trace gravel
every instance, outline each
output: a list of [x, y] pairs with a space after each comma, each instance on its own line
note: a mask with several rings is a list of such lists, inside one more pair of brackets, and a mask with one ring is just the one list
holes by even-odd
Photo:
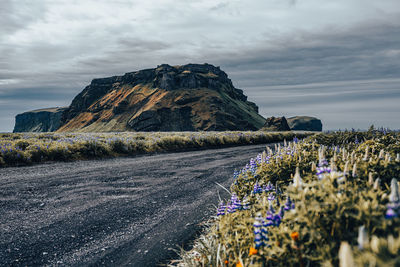
[[200, 223], [214, 215], [218, 199], [218, 192], [225, 198], [227, 194], [216, 182], [228, 187], [232, 182], [232, 175], [235, 168], [240, 168], [264, 149], [265, 145], [255, 145], [190, 152], [157, 154], [148, 156], [47, 164], [25, 167], [0, 169], [0, 265], [7, 266], [158, 266], [177, 256], [175, 250], [188, 246], [201, 229]]

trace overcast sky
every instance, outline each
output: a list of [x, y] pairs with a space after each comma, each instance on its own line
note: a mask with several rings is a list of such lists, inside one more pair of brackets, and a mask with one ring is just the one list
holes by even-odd
[[237, 88], [242, 88], [250, 100], [257, 103], [263, 116], [280, 116], [309, 115], [321, 118], [325, 129], [366, 128], [371, 124], [400, 129], [400, 0], [394, 0], [155, 0], [76, 0], [0, 0], [0, 132], [12, 131], [16, 114], [33, 109], [69, 105], [72, 100], [93, 78], [119, 75], [145, 68], [153, 68], [160, 64], [210, 63], [221, 67], [229, 76]]

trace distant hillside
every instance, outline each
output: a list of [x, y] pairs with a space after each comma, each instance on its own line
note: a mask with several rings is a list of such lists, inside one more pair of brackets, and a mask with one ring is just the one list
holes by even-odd
[[22, 113], [17, 115], [15, 125], [13, 132], [51, 132], [57, 130], [61, 125], [61, 119], [62, 113], [68, 108], [50, 108], [46, 109], [41, 109]]
[[79, 94], [75, 97], [68, 109], [63, 112], [60, 131], [74, 131], [95, 132], [118, 131], [155, 131], [234, 130], [256, 130], [263, 126], [265, 119], [258, 114], [258, 107], [253, 103], [248, 101], [242, 90], [235, 88], [225, 72], [212, 65], [206, 64], [191, 64], [180, 66], [172, 66], [164, 64], [154, 69], [148, 69], [107, 78], [95, 79]]
[[287, 118], [287, 122], [291, 130], [296, 130], [315, 131], [322, 131], [322, 122], [318, 118], [306, 116], [297, 116], [293, 117]]

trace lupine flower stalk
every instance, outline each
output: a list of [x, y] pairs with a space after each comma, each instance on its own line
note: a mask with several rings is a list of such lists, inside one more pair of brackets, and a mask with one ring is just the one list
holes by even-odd
[[368, 245], [368, 233], [367, 233], [364, 225], [362, 226], [360, 226], [358, 232], [358, 236], [357, 240], [359, 249], [362, 250], [363, 250], [366, 245]]
[[298, 167], [296, 167], [296, 172], [294, 177], [293, 178], [293, 185], [294, 187], [299, 189], [303, 186], [303, 182], [301, 176], [300, 177], [300, 172]]
[[253, 224], [254, 230], [255, 240], [254, 238], [255, 248], [257, 249], [264, 245], [262, 234], [262, 229], [263, 219], [261, 214], [259, 211], [256, 216]]

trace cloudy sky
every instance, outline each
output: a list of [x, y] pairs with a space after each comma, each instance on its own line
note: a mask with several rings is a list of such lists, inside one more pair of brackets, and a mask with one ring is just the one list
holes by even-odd
[[145, 68], [153, 68], [160, 64], [208, 63], [220, 66], [231, 78], [235, 86], [244, 90], [249, 99], [257, 103], [263, 116], [277, 116], [310, 115], [322, 118], [324, 129], [367, 128], [370, 124], [400, 129], [400, 0], [137, 0], [0, 0], [0, 132], [12, 131], [16, 114], [33, 109], [69, 105], [75, 95], [81, 91], [93, 78], [118, 75]]

